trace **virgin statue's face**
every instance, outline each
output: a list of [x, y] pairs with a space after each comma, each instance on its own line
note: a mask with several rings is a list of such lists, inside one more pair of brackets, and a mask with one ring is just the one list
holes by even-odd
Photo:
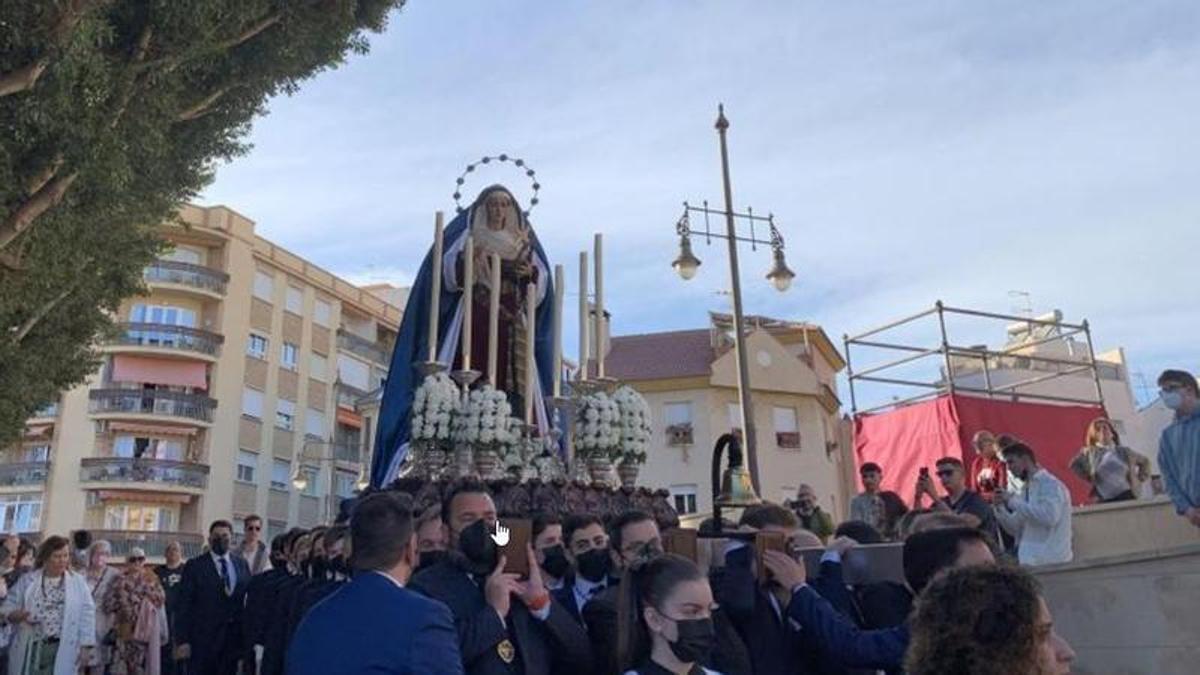
[[500, 191], [495, 191], [488, 195], [485, 203], [488, 229], [492, 231], [502, 231], [511, 224], [516, 224], [515, 212], [511, 198], [505, 193]]

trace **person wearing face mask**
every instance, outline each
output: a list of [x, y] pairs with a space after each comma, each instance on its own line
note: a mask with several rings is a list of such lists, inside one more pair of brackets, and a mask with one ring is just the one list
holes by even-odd
[[425, 510], [417, 520], [416, 531], [419, 560], [415, 573], [433, 566], [443, 561], [448, 554], [445, 531], [442, 520], [440, 506], [432, 506]]
[[1200, 389], [1195, 378], [1187, 372], [1178, 370], [1166, 370], [1158, 378], [1161, 400], [1168, 409], [1175, 411], [1174, 421], [1162, 433], [1159, 444], [1158, 462], [1166, 490], [1178, 514], [1187, 519], [1193, 526], [1200, 528]]
[[217, 520], [210, 525], [207, 551], [191, 559], [185, 564], [180, 585], [178, 618], [176, 627], [179, 634], [175, 658], [188, 661], [187, 672], [209, 675], [236, 675], [243, 654], [241, 621], [245, 595], [251, 576], [245, 561], [231, 554], [232, 526], [227, 520]]
[[562, 521], [557, 516], [547, 513], [536, 513], [532, 519], [532, 533], [535, 552], [547, 589], [554, 592], [573, 582], [573, 569], [566, 553]]
[[310, 568], [312, 575], [310, 581], [302, 588], [290, 612], [289, 619], [289, 640], [294, 640], [296, 629], [303, 618], [313, 606], [340, 588], [348, 579], [349, 568], [346, 559], [346, 540], [349, 535], [347, 526], [334, 526], [326, 530], [322, 537], [320, 545], [321, 550], [320, 555], [316, 555], [316, 545]]
[[718, 671], [707, 669], [701, 665], [709, 659], [717, 643], [717, 635], [712, 615], [714, 600], [708, 581], [694, 563], [680, 556], [664, 554], [647, 561], [637, 563], [623, 574], [620, 588], [617, 661], [621, 672], [627, 675], [717, 675]]
[[1010, 492], [998, 492], [993, 495], [994, 509], [997, 520], [1003, 528], [1017, 539], [1017, 560], [1023, 565], [1044, 565], [1070, 562], [1073, 557], [1072, 542], [1072, 512], [1069, 492], [1064, 484], [1038, 463], [1033, 450], [1022, 442], [1005, 447], [1002, 454], [1010, 471], [1022, 481], [1021, 493], [1017, 495]]
[[282, 560], [275, 567], [284, 571], [274, 582], [263, 589], [261, 596], [264, 607], [263, 614], [256, 622], [258, 627], [253, 629], [256, 640], [247, 644], [262, 644], [260, 675], [282, 675], [287, 646], [288, 630], [280, 611], [285, 606], [284, 599], [290, 597], [296, 587], [303, 584], [307, 579], [300, 572], [302, 552], [311, 550], [311, 533], [304, 529], [294, 528], [287, 533], [283, 543]]
[[609, 550], [609, 537], [598, 517], [577, 514], [568, 519], [565, 528], [565, 536], [567, 544], [566, 555], [568, 563], [576, 570], [571, 584], [553, 592], [557, 600], [582, 624], [582, 611], [588, 602], [609, 587], [616, 585], [617, 580], [609, 575], [612, 561]]
[[[343, 585], [339, 591], [311, 609], [304, 618], [287, 653], [286, 670], [289, 675], [353, 675], [365, 672], [400, 675], [460, 675], [464, 672], [453, 620], [447, 607], [407, 588], [418, 556], [411, 501], [405, 494], [381, 492], [367, 496], [355, 508], [349, 531], [354, 571], [353, 579]], [[341, 540], [330, 541], [332, 567], [341, 567], [345, 557], [338, 547]]]
[[[412, 577], [411, 588], [449, 606], [458, 630], [459, 646], [465, 672], [472, 675], [567, 673], [587, 673], [593, 658], [583, 629], [547, 591], [537, 564], [531, 564], [527, 581], [504, 571], [505, 559], [493, 538], [497, 521], [495, 505], [485, 486], [478, 481], [466, 480], [452, 487], [443, 503], [442, 515], [452, 556]], [[537, 559], [531, 545], [526, 552], [530, 561]]]
[[[609, 526], [610, 550], [613, 575], [622, 577], [634, 566], [654, 559], [664, 554], [659, 528], [653, 516], [643, 511], [631, 510], [619, 515]], [[586, 604], [582, 613], [596, 661], [592, 672], [598, 675], [613, 675], [619, 673], [616, 656], [619, 636], [619, 585], [613, 585], [597, 595]], [[723, 611], [718, 611], [713, 617], [718, 636], [717, 647], [703, 665], [727, 675], [749, 675], [752, 671], [749, 655], [743, 642]]]
[[[272, 612], [275, 608], [274, 597], [280, 583], [289, 577], [287, 554], [294, 536], [292, 532], [286, 532], [275, 536], [271, 541], [269, 550], [270, 566], [264, 573], [253, 576], [247, 587], [243, 625], [243, 640], [248, 653], [253, 652], [254, 663], [258, 665], [255, 672], [265, 672], [263, 665], [265, 660], [266, 630], [272, 618]], [[173, 605], [168, 591], [168, 608]]]

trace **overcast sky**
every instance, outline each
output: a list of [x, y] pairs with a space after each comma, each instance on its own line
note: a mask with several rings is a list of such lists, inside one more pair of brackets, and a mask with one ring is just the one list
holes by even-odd
[[[996, 3], [930, 2], [891, 3], [411, 0], [365, 56], [307, 83], [295, 97], [278, 99], [254, 128], [252, 153], [221, 169], [201, 203], [227, 205], [255, 220], [260, 234], [355, 282], [408, 282], [430, 243], [434, 210], [453, 211], [454, 179], [468, 162], [502, 152], [525, 158], [538, 172], [543, 198], [531, 217], [553, 262], [564, 263], [573, 293], [577, 256], [597, 230], [606, 234], [608, 302], [619, 334], [706, 326], [706, 310], [728, 308], [725, 249], [696, 242], [701, 274], [686, 285], [668, 267], [678, 248], [673, 228], [683, 201], [721, 200], [717, 137], [712, 128], [718, 101], [726, 104], [735, 204], [775, 214], [798, 278], [791, 291], [780, 295], [763, 279], [770, 253], [742, 250], [746, 311], [821, 324], [834, 340], [930, 306], [936, 301], [1005, 313], [1025, 307], [1024, 291], [1036, 313], [1061, 308], [1068, 319], [1090, 319], [1099, 349], [1124, 345], [1133, 367], [1151, 382], [1163, 366], [1200, 367], [1200, 297], [1196, 272], [1200, 234], [1200, 2], [1102, 1]], [[506, 182], [524, 202], [530, 191], [525, 176], [497, 167], [467, 183], [469, 196], [491, 182]], [[1003, 326], [966, 327], [954, 342], [1000, 341]], [[575, 343], [575, 312], [567, 312], [568, 352]], [[919, 340], [934, 345], [932, 327]]]

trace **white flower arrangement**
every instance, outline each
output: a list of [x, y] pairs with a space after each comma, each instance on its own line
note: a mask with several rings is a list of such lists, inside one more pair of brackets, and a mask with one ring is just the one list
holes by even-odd
[[585, 395], [580, 398], [576, 414], [577, 420], [576, 447], [583, 457], [617, 459], [621, 452], [621, 411], [617, 402], [602, 391]]
[[452, 424], [459, 397], [457, 385], [444, 373], [428, 375], [414, 393], [414, 398], [411, 413], [410, 440], [444, 445], [452, 439]]
[[459, 407], [455, 426], [453, 439], [457, 442], [475, 446], [484, 446], [494, 449], [500, 450], [513, 443], [516, 438], [511, 421], [512, 408], [505, 393], [488, 384], [470, 392], [467, 398]]
[[652, 435], [652, 429], [649, 417], [649, 407], [643, 396], [631, 387], [623, 385], [615, 393], [612, 398], [619, 410], [619, 424], [621, 459], [622, 463], [645, 464], [646, 458]]

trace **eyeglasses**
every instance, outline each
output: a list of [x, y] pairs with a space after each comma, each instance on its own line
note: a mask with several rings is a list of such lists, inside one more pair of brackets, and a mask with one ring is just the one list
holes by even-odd
[[245, 531], [261, 531], [262, 527], [260, 526], [247, 526]]

